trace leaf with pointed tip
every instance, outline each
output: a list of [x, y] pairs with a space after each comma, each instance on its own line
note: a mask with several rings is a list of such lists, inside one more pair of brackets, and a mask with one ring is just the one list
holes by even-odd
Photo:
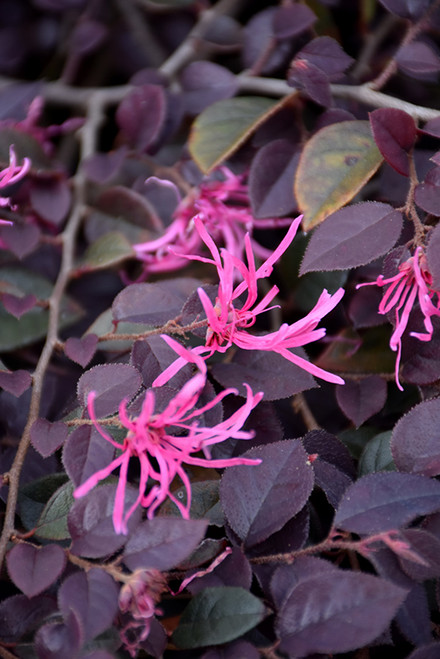
[[219, 645], [238, 638], [257, 625], [265, 616], [266, 610], [262, 601], [243, 588], [226, 586], [218, 588], [206, 588], [194, 597], [184, 611], [180, 619], [179, 624], [172, 637], [172, 641], [181, 649], [190, 649], [213, 645]]
[[249, 175], [249, 193], [252, 210], [255, 218], [274, 217], [280, 217], [293, 212], [296, 206], [296, 202], [292, 188], [292, 184], [299, 159], [299, 150], [293, 146], [287, 139], [277, 139], [269, 142], [259, 150], [252, 162]]
[[436, 74], [440, 71], [440, 58], [429, 45], [421, 41], [414, 41], [410, 43], [402, 46], [397, 52], [395, 58], [400, 69], [409, 75], [415, 77]]
[[57, 545], [53, 544], [38, 548], [32, 545], [26, 544], [20, 544], [13, 547], [7, 555], [7, 567], [9, 575], [16, 586], [26, 595], [30, 598], [40, 594], [56, 581], [63, 571], [66, 564], [66, 555], [62, 548]]
[[330, 80], [337, 79], [350, 65], [354, 60], [344, 52], [339, 43], [334, 39], [328, 36], [320, 36], [310, 41], [296, 54], [295, 58], [300, 58], [306, 60], [327, 75]]
[[409, 166], [409, 159], [408, 154], [414, 145], [417, 133], [416, 125], [413, 118], [408, 114], [402, 110], [391, 108], [380, 108], [370, 113], [370, 121], [375, 141], [380, 151], [384, 158], [398, 173], [408, 177], [410, 173]]
[[98, 342], [98, 337], [93, 333], [87, 333], [83, 338], [72, 337], [68, 338], [65, 343], [65, 354], [73, 361], [80, 364], [84, 369], [91, 360], [95, 353]]
[[21, 369], [11, 372], [2, 368], [0, 370], [0, 387], [18, 398], [32, 385], [32, 375], [27, 371]]
[[53, 453], [64, 444], [68, 436], [69, 432], [68, 426], [62, 422], [50, 422], [45, 419], [40, 418], [35, 421], [31, 427], [30, 434], [31, 444], [43, 457], [47, 457]]
[[332, 101], [330, 89], [330, 82], [326, 74], [320, 69], [306, 59], [296, 57], [293, 61], [289, 69], [288, 76], [288, 84], [298, 89], [307, 97], [316, 103], [327, 108], [331, 105]]
[[126, 398], [131, 399], [137, 392], [141, 386], [142, 382], [141, 376], [138, 370], [132, 366], [127, 364], [106, 364], [95, 366], [82, 375], [78, 382], [77, 389], [77, 395], [80, 402], [86, 407], [88, 395], [92, 390], [96, 392], [95, 405], [95, 410], [97, 417], [107, 416], [117, 411], [122, 399]]
[[403, 218], [401, 213], [388, 204], [377, 202], [362, 202], [357, 204], [343, 208], [330, 215], [313, 233], [305, 253], [300, 272], [301, 275], [314, 271], [343, 270], [364, 265], [387, 253], [395, 244], [402, 230]]
[[387, 390], [386, 382], [377, 375], [373, 375], [360, 380], [345, 380], [345, 387], [338, 387], [336, 391], [336, 396], [339, 406], [347, 417], [358, 427], [364, 423], [369, 418], [380, 411], [386, 402]]
[[202, 112], [193, 123], [189, 140], [189, 150], [194, 160], [203, 172], [207, 173], [233, 154], [264, 121], [280, 109], [285, 101], [278, 102], [268, 98], [255, 96], [253, 97], [240, 97], [218, 101]]
[[429, 476], [436, 476], [440, 474], [440, 445], [438, 439], [438, 429], [440, 421], [440, 398], [435, 398], [420, 403], [414, 407], [398, 421], [393, 431], [391, 443], [392, 454], [397, 467], [400, 471]]
[[295, 179], [294, 190], [300, 209], [304, 214], [303, 227], [306, 232], [321, 222], [329, 215], [351, 200], [376, 171], [382, 162], [382, 158], [371, 133], [369, 122], [357, 121], [344, 121], [326, 126], [320, 130], [307, 142], [301, 155]]
[[70, 535], [67, 523], [68, 514], [74, 502], [73, 495], [73, 483], [67, 482], [58, 489], [51, 497], [46, 504], [36, 524], [36, 535], [41, 538], [56, 540], [62, 540], [70, 538]]
[[165, 122], [167, 105], [164, 88], [158, 85], [146, 84], [136, 88], [122, 100], [116, 112], [116, 120], [129, 144], [143, 153], [156, 141]]
[[64, 446], [62, 458], [63, 464], [69, 477], [76, 487], [78, 486], [99, 470], [107, 466], [112, 460], [114, 456], [115, 450], [113, 446], [110, 442], [106, 442], [93, 426], [79, 426], [69, 436]]
[[370, 473], [385, 471], [395, 471], [396, 467], [394, 463], [390, 445], [391, 437], [391, 431], [385, 431], [375, 436], [369, 440], [361, 454], [359, 462], [359, 473], [361, 476]]
[[306, 5], [299, 4], [295, 3], [290, 5], [281, 6], [273, 13], [272, 24], [274, 34], [276, 38], [280, 40], [290, 38], [298, 35], [308, 29], [316, 22], [317, 18], [316, 14]]
[[422, 515], [426, 515], [440, 510], [440, 482], [419, 475], [394, 472], [382, 472], [367, 475], [361, 478], [350, 486], [344, 494], [334, 519], [334, 526], [347, 531], [360, 534], [373, 534], [403, 527], [417, 517]]

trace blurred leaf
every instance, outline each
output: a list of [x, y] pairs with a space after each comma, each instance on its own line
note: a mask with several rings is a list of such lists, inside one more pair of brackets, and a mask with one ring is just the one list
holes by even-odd
[[382, 162], [382, 158], [371, 133], [369, 122], [356, 120], [339, 122], [322, 128], [306, 143], [297, 168], [294, 190], [300, 208], [304, 213], [303, 228], [308, 231], [353, 198], [354, 196], [372, 176]]
[[79, 267], [82, 270], [97, 270], [120, 264], [129, 258], [135, 256], [134, 252], [127, 238], [121, 232], [113, 231], [102, 236], [88, 247]]
[[189, 141], [189, 150], [196, 163], [205, 174], [209, 172], [235, 152], [264, 121], [278, 111], [285, 104], [285, 98], [280, 102], [264, 97], [240, 97], [223, 100], [215, 103], [202, 112], [193, 123]]
[[390, 327], [381, 326], [368, 329], [359, 334], [350, 329], [343, 330], [315, 362], [317, 366], [326, 370], [350, 374], [363, 373], [361, 374], [374, 373], [382, 374], [387, 373], [394, 373], [395, 361], [394, 353], [389, 349]]
[[390, 108], [380, 108], [370, 113], [370, 121], [375, 141], [385, 160], [399, 173], [405, 176], [410, 176], [409, 159], [408, 155], [415, 142], [416, 136], [416, 125], [413, 118], [402, 110]]
[[119, 363], [114, 363], [110, 364], [103, 364], [95, 366], [84, 373], [80, 378], [77, 385], [77, 395], [80, 402], [87, 407], [88, 396], [91, 391], [95, 391], [96, 395], [94, 403], [95, 410], [97, 417], [107, 416], [117, 411], [121, 402], [124, 398], [131, 399], [141, 387], [142, 380], [139, 371], [131, 365]]
[[437, 74], [440, 70], [440, 58], [429, 45], [421, 41], [414, 41], [410, 43], [402, 46], [397, 52], [395, 59], [400, 69], [409, 75], [416, 77], [432, 74]]
[[396, 467], [393, 460], [390, 443], [391, 441], [391, 431], [387, 431], [377, 435], [368, 441], [361, 455], [359, 462], [359, 473], [361, 476], [370, 473], [385, 471], [395, 471]]
[[292, 213], [296, 207], [296, 201], [293, 194], [292, 184], [299, 159], [299, 150], [292, 145], [287, 139], [276, 139], [269, 142], [259, 150], [252, 162], [249, 175], [249, 193], [252, 210], [255, 218], [279, 217]]
[[179, 624], [172, 637], [172, 641], [180, 648], [189, 649], [226, 643], [241, 636], [254, 627], [265, 617], [266, 610], [262, 601], [241, 587], [221, 587], [219, 588], [207, 588], [196, 595], [191, 601], [181, 616]]
[[51, 475], [42, 477], [37, 480], [27, 484], [20, 488], [18, 497], [20, 518], [27, 530], [34, 528], [47, 502], [50, 498], [61, 486], [65, 484], [68, 479], [65, 473], [56, 473]]
[[7, 567], [10, 578], [18, 588], [30, 598], [40, 594], [50, 586], [60, 576], [64, 569], [66, 564], [66, 555], [62, 548], [54, 544], [39, 548], [28, 544], [20, 544], [14, 546], [7, 555]]
[[358, 380], [346, 380], [344, 387], [338, 387], [336, 391], [336, 396], [339, 406], [347, 417], [358, 427], [371, 417], [382, 409], [386, 401], [387, 393], [387, 389], [386, 382], [378, 376], [374, 375]]

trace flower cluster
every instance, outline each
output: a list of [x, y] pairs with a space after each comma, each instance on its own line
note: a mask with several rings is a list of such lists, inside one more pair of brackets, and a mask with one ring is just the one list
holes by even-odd
[[[197, 358], [170, 337], [164, 337], [168, 344], [189, 361], [198, 364], [198, 371], [168, 403], [162, 412], [155, 412], [156, 400], [154, 391], [148, 390], [145, 394], [140, 415], [131, 418], [127, 409], [127, 400], [122, 400], [119, 409], [119, 421], [128, 432], [122, 445], [117, 443], [99, 424], [94, 411], [95, 391], [88, 394], [88, 408], [90, 417], [101, 436], [121, 452], [108, 466], [96, 472], [74, 491], [74, 497], [79, 498], [85, 495], [99, 482], [119, 467], [120, 471], [113, 512], [113, 522], [116, 533], [127, 533], [127, 521], [139, 504], [146, 508], [148, 517], [152, 518], [156, 509], [168, 497], [174, 502], [184, 518], [188, 518], [191, 505], [191, 483], [183, 467], [184, 464], [205, 467], [223, 468], [238, 465], [259, 465], [260, 460], [243, 458], [211, 459], [210, 447], [229, 438], [248, 439], [253, 438], [253, 433], [241, 429], [250, 413], [262, 398], [262, 393], [253, 394], [250, 387], [246, 384], [247, 394], [245, 403], [228, 418], [212, 427], [199, 425], [198, 417], [214, 407], [227, 395], [237, 393], [235, 389], [226, 389], [204, 405], [196, 407], [206, 382], [206, 366], [202, 358]], [[128, 511], [124, 512], [125, 494], [130, 458], [137, 458], [140, 466], [139, 490], [137, 499]], [[182, 503], [169, 488], [177, 474], [186, 489], [186, 503]], [[150, 479], [157, 482], [147, 490]], [[203, 453], [204, 457], [196, 457], [199, 452]]]
[[440, 317], [440, 299], [439, 292], [432, 287], [432, 276], [428, 269], [425, 253], [421, 247], [417, 247], [413, 255], [398, 267], [398, 274], [385, 279], [382, 274], [373, 282], [358, 284], [357, 288], [370, 285], [376, 285], [380, 287], [388, 287], [379, 305], [379, 313], [385, 315], [394, 309], [395, 317], [395, 327], [390, 339], [390, 348], [397, 353], [395, 368], [395, 377], [398, 388], [404, 390], [399, 380], [399, 373], [402, 344], [402, 338], [408, 323], [410, 314], [417, 300], [424, 319], [425, 332], [410, 332], [410, 335], [422, 341], [431, 341], [433, 332], [432, 316]]
[[[207, 230], [217, 244], [225, 245], [228, 252], [241, 259], [243, 255], [244, 236], [248, 231], [251, 235], [253, 230], [285, 226], [291, 222], [285, 219], [257, 219], [253, 217], [250, 207], [248, 188], [243, 181], [243, 176], [236, 176], [227, 167], [222, 167], [223, 180], [206, 180], [179, 203], [174, 213], [174, 218], [161, 237], [157, 239], [132, 245], [137, 257], [144, 263], [144, 278], [153, 273], [174, 271], [186, 265], [185, 254], [202, 254], [203, 244], [199, 232], [195, 230], [193, 219], [196, 215], [204, 224]], [[252, 245], [256, 255], [261, 258], [267, 258], [271, 252], [251, 238]], [[155, 179], [161, 185], [174, 188], [178, 196], [180, 195], [172, 182]]]
[[[13, 145], [11, 145], [9, 151], [10, 162], [8, 166], [2, 170], [0, 170], [0, 190], [14, 184], [24, 178], [31, 168], [31, 162], [29, 158], [24, 158], [22, 165], [17, 165], [17, 159]], [[14, 208], [11, 204], [11, 199], [8, 197], [0, 197], [0, 207], [9, 207]], [[9, 221], [0, 219], [0, 224], [13, 224]]]
[[[219, 281], [217, 296], [214, 305], [202, 288], [198, 288], [198, 294], [207, 318], [208, 326], [205, 345], [194, 348], [192, 352], [198, 355], [210, 356], [215, 352], [223, 353], [233, 344], [244, 350], [259, 350], [276, 352], [288, 360], [314, 375], [332, 383], [343, 384], [343, 379], [314, 365], [290, 350], [318, 340], [326, 334], [325, 328], [316, 329], [319, 321], [338, 304], [344, 294], [342, 287], [332, 295], [324, 290], [312, 310], [302, 319], [292, 324], [283, 323], [278, 330], [262, 335], [250, 334], [247, 329], [254, 325], [258, 315], [273, 308], [269, 306], [279, 291], [275, 285], [258, 301], [258, 281], [271, 275], [274, 264], [286, 250], [295, 236], [302, 218], [300, 215], [291, 224], [285, 236], [278, 246], [257, 269], [249, 233], [244, 238], [247, 265], [236, 256], [224, 248], [219, 250], [199, 217], [194, 218], [194, 224], [201, 238], [211, 253], [212, 259], [196, 255], [186, 255], [187, 259], [195, 260], [214, 265], [217, 270]], [[184, 357], [180, 357], [154, 381], [154, 385], [159, 386], [165, 383], [186, 363]], [[234, 286], [235, 274], [239, 276], [242, 282]], [[245, 300], [241, 301], [242, 295], [246, 295]]]

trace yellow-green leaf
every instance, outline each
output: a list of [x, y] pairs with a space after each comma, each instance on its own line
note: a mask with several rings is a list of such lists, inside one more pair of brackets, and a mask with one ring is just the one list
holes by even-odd
[[193, 123], [189, 140], [189, 149], [193, 158], [202, 171], [207, 173], [227, 158], [246, 141], [250, 134], [270, 116], [284, 105], [287, 100], [277, 101], [263, 97], [239, 97], [219, 101], [213, 104], [201, 113]]
[[84, 256], [81, 268], [87, 270], [94, 270], [101, 269], [120, 264], [128, 258], [134, 256], [134, 252], [129, 242], [122, 233], [115, 231], [104, 234], [89, 246]]
[[304, 214], [303, 227], [305, 231], [309, 230], [321, 222], [329, 215], [350, 201], [377, 170], [382, 161], [382, 157], [374, 141], [368, 121], [346, 121], [327, 126], [318, 131], [307, 143], [301, 156], [295, 179], [294, 188], [299, 207]]

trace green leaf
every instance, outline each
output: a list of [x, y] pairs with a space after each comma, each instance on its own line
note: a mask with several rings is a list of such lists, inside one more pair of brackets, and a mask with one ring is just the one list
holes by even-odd
[[118, 339], [118, 334], [131, 334], [134, 336], [138, 335], [140, 339], [144, 333], [154, 329], [153, 326], [140, 323], [124, 322], [119, 322], [116, 329], [113, 324], [113, 313], [111, 307], [99, 315], [88, 329], [86, 333], [93, 333], [100, 337], [109, 334], [113, 334], [112, 338], [99, 342], [100, 349], [110, 352], [120, 352], [126, 350], [130, 350], [135, 339]]
[[[0, 310], [0, 351], [10, 351], [30, 344], [45, 337], [47, 332], [49, 312], [47, 308], [40, 306], [34, 307], [19, 319], [9, 314], [1, 305]], [[0, 276], [0, 291], [12, 292], [12, 294], [33, 294], [41, 301], [48, 300], [54, 287], [51, 282], [42, 276], [24, 269], [11, 267], [2, 269]], [[80, 319], [81, 313], [79, 306], [69, 297], [64, 296], [62, 300], [60, 318], [60, 327], [64, 328]]]
[[304, 214], [303, 227], [307, 232], [352, 199], [377, 170], [383, 159], [374, 141], [368, 121], [344, 121], [324, 127], [315, 134], [307, 143], [302, 153], [295, 177], [294, 188], [299, 207]]
[[211, 105], [199, 115], [193, 123], [189, 140], [189, 150], [194, 160], [203, 172], [207, 173], [226, 159], [244, 143], [253, 131], [257, 129], [265, 120], [281, 108], [287, 100], [277, 101], [263, 97], [240, 97], [218, 101]]
[[39, 518], [47, 502], [50, 498], [68, 479], [67, 475], [63, 473], [57, 473], [52, 475], [46, 476], [25, 485], [20, 489], [18, 498], [20, 519], [27, 530], [33, 529], [36, 525]]
[[74, 487], [73, 483], [69, 481], [60, 487], [51, 497], [44, 508], [37, 523], [36, 535], [41, 538], [56, 540], [61, 540], [70, 538], [67, 522], [68, 514], [74, 502], [73, 493]]
[[80, 266], [80, 270], [94, 270], [101, 269], [120, 264], [128, 258], [136, 256], [129, 242], [123, 234], [115, 231], [107, 233], [98, 239], [88, 247]]
[[393, 460], [390, 445], [392, 431], [386, 431], [377, 435], [368, 442], [363, 451], [359, 463], [359, 476], [371, 473], [382, 471], [395, 471], [396, 467]]
[[[208, 519], [211, 525], [224, 526], [224, 517], [219, 499], [219, 480], [206, 480], [204, 481], [195, 481], [191, 486], [192, 494], [190, 513], [190, 519]], [[175, 504], [171, 499], [167, 499], [160, 508], [160, 514], [180, 517], [181, 513]], [[187, 496], [186, 487], [182, 487], [173, 491], [173, 495], [185, 506], [187, 502]]]
[[194, 597], [182, 614], [179, 625], [173, 634], [172, 640], [179, 648], [189, 649], [226, 643], [239, 637], [257, 625], [265, 616], [266, 610], [262, 601], [241, 587], [211, 587], [203, 590]]
[[340, 373], [353, 374], [393, 374], [395, 366], [395, 355], [389, 347], [390, 329], [387, 325], [368, 329], [359, 334], [349, 328], [339, 333], [337, 337], [319, 357], [315, 362], [320, 368]]

